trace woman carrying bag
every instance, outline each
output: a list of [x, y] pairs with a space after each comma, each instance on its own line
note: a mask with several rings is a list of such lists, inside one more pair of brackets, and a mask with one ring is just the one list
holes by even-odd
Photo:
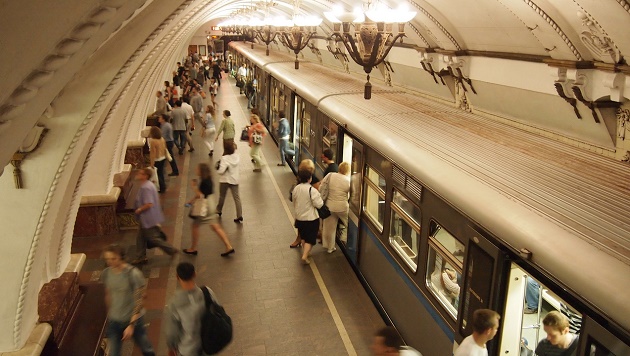
[[298, 171], [298, 180], [299, 184], [294, 188], [291, 195], [294, 206], [296, 219], [295, 226], [297, 227], [303, 248], [302, 261], [305, 264], [310, 264], [309, 256], [312, 246], [316, 244], [316, 240], [319, 228], [319, 221], [320, 217], [317, 210], [323, 207], [324, 203], [318, 190], [313, 188], [310, 183], [312, 175], [310, 170], [303, 168]]
[[261, 166], [262, 164], [260, 154], [260, 150], [266, 131], [265, 126], [262, 124], [259, 116], [252, 113], [250, 121], [251, 124], [248, 128], [248, 135], [250, 150], [250, 155], [254, 164], [254, 172], [261, 172]]
[[210, 165], [201, 162], [197, 167], [197, 173], [199, 180], [193, 178], [191, 186], [194, 191], [193, 198], [185, 205], [191, 208], [189, 217], [193, 219], [192, 228], [192, 239], [191, 248], [181, 250], [188, 255], [198, 255], [199, 228], [201, 224], [208, 223], [225, 245], [226, 251], [220, 255], [225, 257], [235, 252], [226, 234], [218, 220], [217, 214], [212, 207], [214, 207], [213, 190], [213, 183], [211, 179]]

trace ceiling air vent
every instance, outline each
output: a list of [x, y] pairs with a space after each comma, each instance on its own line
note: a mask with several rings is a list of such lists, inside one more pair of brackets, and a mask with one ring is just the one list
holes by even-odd
[[410, 177], [399, 168], [397, 166], [393, 166], [393, 173], [392, 171], [393, 180], [405, 189], [407, 193], [415, 197], [421, 202], [422, 190], [422, 185]]

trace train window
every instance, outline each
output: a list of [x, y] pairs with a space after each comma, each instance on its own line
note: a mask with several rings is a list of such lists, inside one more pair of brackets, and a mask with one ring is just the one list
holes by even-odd
[[459, 305], [460, 291], [462, 283], [462, 270], [464, 251], [464, 245], [434, 221], [431, 221], [429, 228], [430, 237], [429, 242], [429, 250], [426, 279], [426, 285], [453, 318], [457, 318], [457, 310]]
[[385, 212], [385, 193], [383, 188], [385, 188], [385, 179], [368, 165], [366, 174], [365, 187], [366, 197], [364, 203], [364, 210], [369, 219], [376, 225], [380, 232], [383, 232], [383, 227]]
[[311, 129], [311, 123], [310, 114], [306, 109], [305, 105], [302, 103], [301, 107], [302, 125], [302, 129], [301, 136], [302, 144], [306, 147], [310, 147]]
[[327, 149], [331, 149], [333, 153], [333, 161], [337, 161], [336, 157], [337, 153], [337, 125], [325, 115], [323, 118], [323, 130], [322, 135], [323, 143], [322, 148], [323, 146], [322, 152]]
[[421, 214], [420, 209], [414, 205], [395, 189], [392, 207], [393, 211], [389, 243], [411, 269], [414, 273], [417, 269], [418, 246], [420, 239], [420, 228]]
[[354, 141], [350, 136], [344, 134], [344, 141], [343, 145], [344, 153], [343, 161], [351, 160], [351, 177], [350, 202], [350, 208], [355, 214], [359, 215], [362, 183], [362, 178], [363, 156], [362, 145], [358, 142]]

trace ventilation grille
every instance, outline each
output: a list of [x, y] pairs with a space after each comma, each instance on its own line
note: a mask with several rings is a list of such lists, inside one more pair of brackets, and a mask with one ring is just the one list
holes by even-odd
[[393, 180], [402, 186], [407, 192], [409, 194], [421, 201], [422, 193], [422, 185], [416, 181], [412, 178], [411, 178], [399, 168], [397, 166], [393, 166], [393, 173], [392, 171]]

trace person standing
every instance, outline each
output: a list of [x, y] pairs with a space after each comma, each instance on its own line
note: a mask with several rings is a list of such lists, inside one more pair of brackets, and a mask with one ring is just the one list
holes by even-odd
[[214, 141], [217, 141], [222, 132], [223, 134], [223, 140], [224, 146], [229, 143], [234, 144], [235, 131], [235, 127], [234, 122], [231, 118], [231, 114], [229, 110], [223, 110], [223, 119], [219, 128], [217, 132], [217, 136]]
[[222, 214], [222, 210], [227, 192], [228, 188], [231, 192], [235, 203], [237, 218], [233, 221], [240, 224], [243, 220], [242, 211], [242, 207], [239, 194], [239, 166], [240, 158], [236, 151], [236, 145], [234, 142], [224, 141], [224, 152], [222, 157], [217, 163], [217, 172], [220, 176], [220, 195], [217, 207], [217, 211], [220, 217]]
[[180, 155], [183, 155], [183, 151], [185, 147], [186, 137], [186, 113], [182, 107], [182, 103], [179, 99], [175, 104], [175, 108], [173, 109], [171, 114], [172, 118], [172, 125], [174, 132], [174, 142], [178, 149]]
[[[182, 103], [182, 108], [185, 112], [187, 121], [186, 130], [186, 141], [190, 148], [187, 152], [193, 152], [194, 149], [191, 137], [193, 132], [195, 128], [194, 115], [194, 111], [193, 107], [189, 104], [190, 98], [186, 98]], [[199, 90], [197, 87], [197, 91]]]
[[322, 244], [329, 254], [336, 251], [335, 242], [335, 238], [338, 221], [341, 220], [344, 230], [344, 234], [340, 239], [345, 242], [347, 238], [345, 234], [347, 229], [349, 204], [348, 202], [350, 186], [350, 180], [349, 176], [350, 170], [350, 165], [346, 162], [342, 162], [337, 173], [333, 172], [325, 176], [320, 187], [322, 198], [331, 212], [331, 216], [323, 220]]
[[213, 79], [214, 77], [218, 84], [219, 87], [220, 85], [222, 73], [221, 75], [221, 69], [219, 64], [218, 61], [214, 61], [212, 67], [212, 77]]
[[177, 275], [177, 280], [180, 287], [169, 301], [165, 319], [166, 341], [169, 351], [169, 356], [198, 356], [203, 355], [201, 339], [201, 321], [206, 308], [204, 295], [201, 288], [207, 288], [212, 298], [213, 302], [218, 304], [217, 298], [212, 290], [205, 286], [200, 288], [196, 283], [196, 274], [194, 265], [188, 262], [183, 262], [178, 264], [176, 269]]
[[195, 87], [192, 91], [192, 95], [190, 101], [191, 105], [193, 109], [193, 116], [194, 120], [197, 120], [201, 122], [201, 120], [203, 112], [203, 99], [196, 88]]
[[326, 166], [326, 168], [323, 174], [323, 178], [324, 177], [330, 173], [338, 172], [339, 170], [339, 166], [335, 163], [334, 158], [334, 154], [332, 150], [330, 149], [325, 149], [322, 153], [322, 161]]
[[211, 177], [210, 166], [205, 163], [200, 163], [197, 167], [197, 174], [199, 178], [199, 183], [196, 178], [192, 180], [191, 186], [194, 190], [194, 197], [187, 203], [192, 206], [196, 199], [205, 199], [208, 211], [206, 217], [201, 217], [189, 216], [193, 219], [192, 228], [192, 240], [190, 248], [181, 250], [185, 253], [191, 255], [198, 255], [198, 246], [200, 225], [204, 223], [208, 223], [225, 245], [226, 251], [220, 255], [225, 257], [235, 252], [226, 234], [218, 220], [214, 202], [213, 187], [213, 183]]
[[170, 118], [167, 114], [162, 114], [159, 119], [161, 133], [165, 141], [167, 150], [171, 157], [170, 164], [172, 171], [168, 176], [178, 176], [179, 174], [178, 167], [175, 159], [174, 158], [173, 150], [174, 142], [173, 129], [172, 125], [168, 122]]
[[244, 91], [247, 75], [247, 67], [245, 63], [242, 63], [241, 67], [238, 68], [237, 75], [237, 83], [240, 83], [240, 94], [243, 94], [243, 89]]
[[319, 217], [317, 209], [321, 208], [324, 204], [322, 199], [318, 190], [313, 188], [310, 183], [312, 175], [311, 171], [304, 168], [298, 169], [298, 180], [299, 184], [294, 188], [291, 194], [295, 211], [295, 226], [297, 227], [303, 248], [302, 261], [305, 264], [310, 264], [309, 256], [312, 246], [316, 244], [316, 240], [319, 229]]
[[397, 355], [402, 356], [422, 356], [418, 351], [408, 346], [404, 346], [403, 341], [394, 327], [390, 326], [386, 326], [376, 332], [372, 344], [370, 348], [375, 356], [393, 356]]
[[163, 233], [159, 225], [164, 221], [164, 217], [155, 185], [149, 181], [152, 170], [148, 168], [142, 168], [136, 174], [135, 179], [139, 182], [140, 186], [135, 202], [135, 213], [140, 223], [139, 231], [136, 242], [136, 257], [132, 264], [139, 264], [148, 262], [146, 255], [146, 250], [147, 242], [151, 242], [152, 245], [158, 247], [171, 256], [176, 254], [179, 251], [161, 238]]
[[101, 273], [100, 278], [105, 287], [105, 302], [107, 309], [107, 322], [106, 333], [109, 349], [109, 356], [121, 356], [122, 342], [128, 340], [132, 337], [144, 356], [152, 356], [156, 354], [148, 338], [145, 327], [143, 300], [145, 296], [146, 283], [142, 272], [124, 261], [124, 249], [118, 245], [110, 245], [103, 251], [103, 257], [108, 267]]
[[542, 322], [544, 330], [547, 335], [546, 339], [540, 341], [535, 350], [535, 354], [539, 356], [575, 356], [579, 342], [579, 336], [570, 332], [570, 324], [568, 318], [558, 311], [551, 311], [543, 318]]
[[211, 157], [213, 156], [213, 152], [215, 140], [214, 140], [216, 132], [216, 125], [214, 119], [215, 112], [213, 105], [208, 105], [206, 108], [205, 124], [205, 128], [202, 134], [205, 143], [209, 150], [209, 156]]
[[289, 148], [290, 130], [289, 122], [285, 117], [285, 113], [282, 109], [278, 114], [280, 118], [278, 122], [278, 128], [277, 130], [279, 142], [279, 146], [281, 161], [277, 166], [286, 166], [286, 156], [294, 156], [295, 152]]
[[211, 96], [211, 100], [212, 104], [216, 111], [216, 105], [217, 107], [216, 101], [216, 97], [218, 93], [218, 86], [216, 78], [214, 78], [214, 77], [210, 79], [210, 83], [209, 90]]
[[166, 142], [162, 136], [160, 128], [153, 126], [150, 129], [149, 149], [150, 157], [150, 161], [151, 167], [155, 167], [157, 174], [160, 189], [158, 193], [166, 193], [166, 185], [164, 177], [164, 166], [167, 159], [167, 153]]
[[472, 321], [472, 325], [473, 333], [464, 339], [455, 352], [453, 356], [488, 356], [488, 352], [486, 347], [486, 343], [494, 338], [497, 332], [499, 325], [500, 315], [495, 311], [487, 309], [479, 309], [474, 311]]
[[157, 91], [156, 94], [157, 99], [156, 100], [155, 111], [147, 116], [149, 118], [155, 117], [161, 114], [166, 114], [167, 112], [167, 101], [164, 99], [162, 91]]
[[[262, 145], [263, 139], [266, 133], [265, 126], [262, 124], [259, 116], [255, 114], [251, 114], [250, 125], [248, 129], [249, 142], [250, 150], [250, 155], [254, 164], [254, 172], [261, 172], [261, 166], [262, 164], [260, 154], [260, 149]], [[258, 138], [255, 137], [257, 134]]]

